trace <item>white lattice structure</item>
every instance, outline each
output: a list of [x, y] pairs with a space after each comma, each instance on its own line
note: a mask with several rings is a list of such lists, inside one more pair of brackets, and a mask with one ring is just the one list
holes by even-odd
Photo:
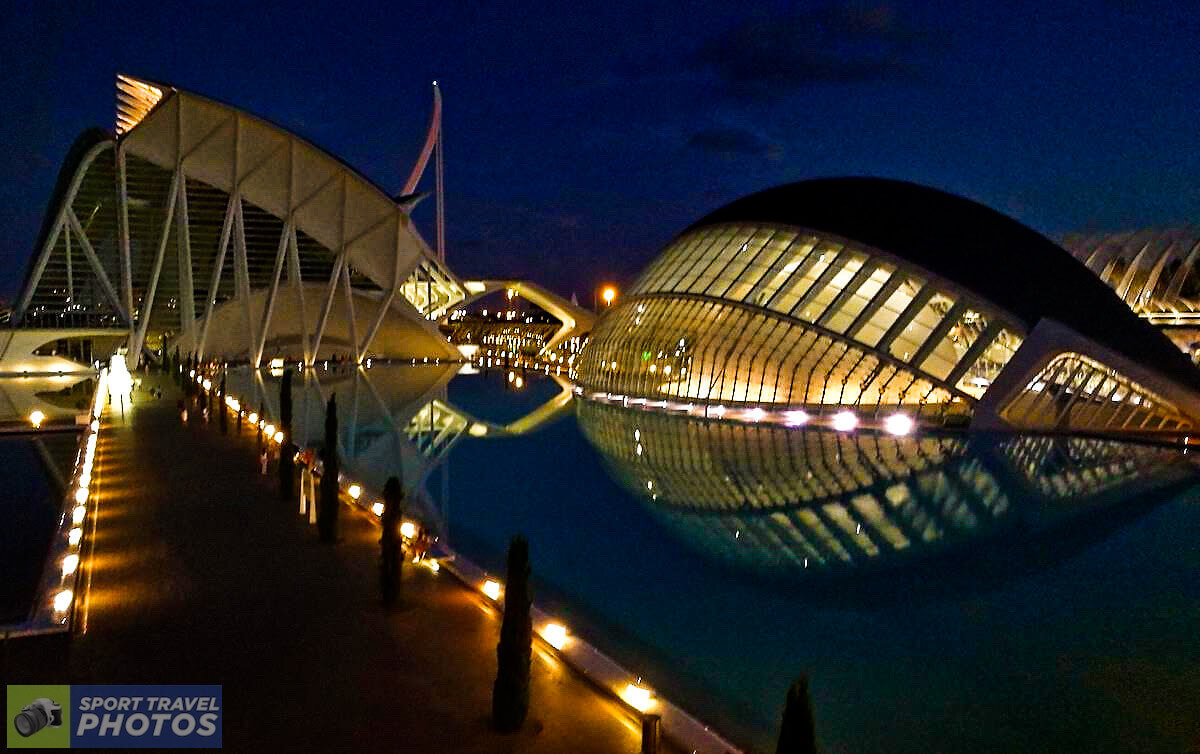
[[[14, 323], [23, 328], [99, 327], [128, 332], [129, 352], [139, 354], [147, 344], [260, 365], [265, 356], [284, 353], [309, 363], [337, 352], [360, 362], [368, 356], [457, 358], [457, 352], [439, 332], [434, 320], [465, 296], [465, 290], [413, 227], [407, 201], [397, 201], [338, 159], [288, 131], [228, 105], [171, 86], [119, 76], [117, 137], [92, 130], [79, 139], [61, 174], [56, 195], [23, 290], [14, 311]], [[427, 148], [408, 183], [414, 187], [429, 156]], [[440, 141], [440, 125], [435, 116], [429, 144]]]

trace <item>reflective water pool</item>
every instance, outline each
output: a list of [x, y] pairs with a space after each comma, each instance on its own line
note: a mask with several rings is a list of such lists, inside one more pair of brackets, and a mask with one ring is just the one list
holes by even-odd
[[[770, 752], [786, 688], [798, 673], [810, 674], [820, 740], [829, 752], [1030, 751], [1190, 751], [1200, 739], [1200, 549], [1200, 513], [1191, 458], [1174, 450], [1082, 438], [921, 436], [904, 438], [716, 422], [575, 401], [562, 383], [528, 373], [518, 391], [502, 372], [452, 377], [453, 367], [427, 367], [311, 372], [296, 398], [297, 436], [319, 443], [322, 400], [337, 392], [343, 454], [351, 473], [377, 490], [390, 474], [400, 473], [449, 543], [485, 567], [500, 571], [508, 538], [519, 531], [530, 539], [537, 589], [535, 599], [665, 694], [743, 745]], [[229, 387], [240, 396], [256, 389], [273, 417], [277, 379], [252, 380], [242, 373]]]

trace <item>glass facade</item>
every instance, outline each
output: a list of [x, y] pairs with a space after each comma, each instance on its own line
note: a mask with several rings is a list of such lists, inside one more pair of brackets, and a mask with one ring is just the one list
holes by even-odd
[[596, 326], [577, 371], [585, 389], [636, 397], [719, 403], [805, 406], [816, 412], [850, 406], [875, 414], [900, 407], [933, 418], [964, 417], [1021, 344], [1023, 328], [988, 303], [954, 292], [925, 273], [868, 247], [790, 227], [724, 224], [699, 228], [677, 239], [651, 264], [626, 297]]
[[1015, 425], [1032, 429], [1095, 430], [1168, 430], [1189, 428], [1193, 424], [1171, 402], [1150, 391], [1101, 363], [1077, 353], [1065, 353], [1057, 356], [1001, 411], [1004, 418]]

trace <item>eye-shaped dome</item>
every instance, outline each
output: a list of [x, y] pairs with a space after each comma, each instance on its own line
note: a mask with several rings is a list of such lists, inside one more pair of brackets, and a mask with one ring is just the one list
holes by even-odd
[[905, 182], [868, 178], [838, 178], [803, 182], [770, 189], [731, 203], [688, 227], [652, 262], [627, 295], [597, 325], [577, 371], [588, 394], [686, 406], [748, 407], [773, 411], [802, 408], [815, 416], [849, 409], [868, 419], [900, 411], [926, 422], [1052, 428], [1163, 430], [1188, 427], [1199, 413], [1197, 370], [1165, 337], [1138, 317], [1101, 281], [1063, 249], [1019, 223], [975, 202]]

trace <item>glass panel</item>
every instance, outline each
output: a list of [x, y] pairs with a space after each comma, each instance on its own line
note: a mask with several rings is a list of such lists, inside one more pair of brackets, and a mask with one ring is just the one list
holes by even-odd
[[907, 362], [913, 357], [955, 301], [950, 297], [940, 293], [934, 295], [916, 314], [889, 346], [889, 352], [894, 356]]
[[924, 286], [924, 280], [913, 276], [908, 276], [905, 282], [900, 285], [874, 314], [856, 335], [857, 340], [869, 346], [875, 346], [893, 323], [908, 306], [912, 301], [917, 292]]
[[845, 302], [836, 313], [829, 318], [825, 325], [829, 329], [843, 334], [867, 306], [891, 276], [893, 269], [890, 265], [882, 265], [871, 274]]
[[961, 390], [975, 397], [980, 397], [1020, 346], [1022, 342], [1021, 337], [1006, 329], [1000, 331], [996, 338], [983, 351], [972, 366], [965, 371], [957, 386]]
[[802, 318], [814, 322], [820, 319], [825, 310], [843, 290], [866, 261], [866, 256], [859, 253], [853, 253], [848, 257], [840, 270], [836, 273], [825, 287], [816, 294], [805, 308], [812, 313], [811, 319], [807, 314]]
[[[841, 246], [824, 241], [815, 247], [803, 265], [798, 270], [798, 275], [789, 281], [787, 290], [779, 295], [770, 305], [771, 309], [785, 313], [790, 312], [795, 305], [815, 282], [837, 255], [840, 250]], [[803, 270], [803, 274], [799, 274], [799, 270]]]

